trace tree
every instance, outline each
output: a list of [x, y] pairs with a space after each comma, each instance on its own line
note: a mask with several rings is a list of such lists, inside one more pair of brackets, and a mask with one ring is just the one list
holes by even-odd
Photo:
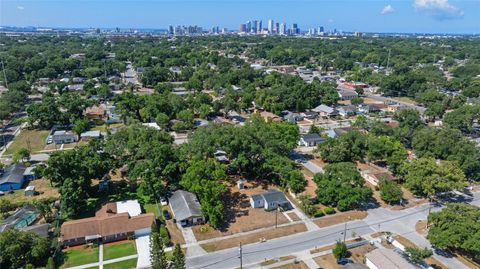
[[364, 102], [363, 98], [359, 97], [354, 97], [356, 98], [351, 99], [351, 104], [354, 105], [358, 105], [363, 103]]
[[407, 171], [405, 177], [405, 184], [414, 194], [426, 197], [432, 197], [438, 193], [458, 189], [466, 186], [466, 179], [464, 174], [457, 162], [451, 161], [442, 161], [438, 162], [432, 158], [419, 158], [406, 165], [405, 170]]
[[181, 249], [180, 244], [176, 244], [173, 253], [173, 269], [184, 269], [186, 268], [185, 261], [185, 257]]
[[348, 256], [348, 251], [347, 247], [345, 243], [340, 241], [337, 241], [332, 251], [333, 254], [336, 259], [345, 258]]
[[30, 158], [30, 152], [29, 150], [25, 148], [22, 148], [15, 152], [13, 156], [13, 161], [16, 162], [20, 161], [25, 162], [27, 162]]
[[312, 216], [316, 213], [317, 209], [308, 195], [301, 195], [299, 198], [301, 208], [307, 215]]
[[50, 252], [48, 239], [40, 236], [32, 232], [19, 231], [15, 229], [8, 229], [0, 234], [0, 249], [2, 250], [0, 253], [0, 266], [3, 268], [21, 268], [29, 264], [39, 267], [45, 266]]
[[433, 255], [433, 251], [425, 247], [426, 248], [422, 249], [415, 247], [406, 247], [405, 252], [405, 253], [413, 263], [418, 263], [424, 259]]
[[152, 268], [153, 269], [166, 269], [168, 268], [168, 264], [166, 256], [164, 249], [164, 244], [162, 238], [161, 238], [159, 233], [155, 232], [152, 232], [150, 236], [150, 260]]
[[434, 246], [442, 250], [455, 251], [459, 251], [477, 260], [478, 262], [480, 255], [480, 208], [476, 206], [462, 203], [448, 203], [445, 208], [438, 212], [434, 212], [429, 215], [428, 219], [430, 226], [427, 237]]
[[79, 136], [84, 132], [88, 130], [90, 124], [88, 119], [84, 118], [80, 118], [75, 121], [72, 130]]
[[398, 203], [402, 200], [403, 196], [403, 193], [399, 185], [394, 182], [389, 180], [385, 178], [381, 178], [378, 185], [379, 185], [381, 199], [389, 203]]
[[47, 262], [46, 269], [56, 269], [56, 267], [54, 259], [51, 257], [49, 257]]
[[320, 203], [331, 206], [336, 206], [339, 210], [344, 211], [359, 207], [364, 202], [368, 201], [371, 197], [372, 192], [369, 188], [364, 186], [364, 180], [353, 163], [343, 163], [327, 164], [324, 173], [319, 173], [314, 176], [314, 180], [318, 187], [316, 193]]

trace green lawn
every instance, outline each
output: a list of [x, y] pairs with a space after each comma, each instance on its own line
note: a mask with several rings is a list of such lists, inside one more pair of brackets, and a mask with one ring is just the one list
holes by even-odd
[[119, 128], [124, 126], [124, 124], [122, 123], [113, 123], [115, 124], [106, 125], [106, 124], [94, 126], [94, 127], [89, 130], [95, 131], [96, 130], [103, 132], [107, 132], [107, 126], [110, 130], [112, 128]]
[[46, 139], [50, 131], [46, 130], [29, 130], [23, 129], [20, 133], [14, 140], [10, 147], [6, 150], [5, 155], [12, 154], [23, 148], [29, 149], [33, 153], [44, 149]]
[[120, 243], [116, 244], [104, 245], [104, 254], [103, 259], [104, 261], [117, 258], [137, 254], [136, 250], [135, 243], [134, 241], [127, 241], [129, 242]]
[[108, 264], [104, 264], [103, 267], [105, 269], [128, 269], [135, 268], [137, 264], [137, 258], [135, 258], [133, 259], [127, 260], [115, 263]]
[[90, 248], [80, 248], [72, 249], [64, 251], [64, 262], [61, 268], [65, 268], [77, 266], [92, 263], [98, 262], [99, 258], [99, 252], [98, 247]]
[[145, 203], [144, 208], [147, 214], [148, 213], [153, 213], [157, 219], [158, 218], [160, 217], [163, 218], [163, 214], [162, 216], [161, 211], [162, 210], [160, 204], [158, 210], [156, 204], [146, 204]]

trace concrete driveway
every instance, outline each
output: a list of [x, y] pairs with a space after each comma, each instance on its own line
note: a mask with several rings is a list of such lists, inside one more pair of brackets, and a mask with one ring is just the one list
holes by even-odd
[[137, 237], [135, 240], [137, 252], [138, 253], [137, 268], [147, 268], [151, 267], [150, 258], [150, 236], [148, 235], [144, 235]]

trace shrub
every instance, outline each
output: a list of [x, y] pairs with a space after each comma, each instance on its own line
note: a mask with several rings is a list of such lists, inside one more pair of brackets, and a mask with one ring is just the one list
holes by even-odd
[[315, 211], [317, 212], [314, 213], [314, 217], [316, 218], [321, 217], [325, 215], [323, 211], [319, 209]]
[[335, 214], [335, 209], [331, 207], [328, 207], [324, 208], [324, 210], [325, 214], [332, 215], [330, 214]]
[[348, 250], [346, 244], [340, 241], [337, 241], [333, 250], [332, 249], [333, 255], [334, 255], [336, 259], [342, 258], [346, 258], [348, 254]]
[[170, 245], [171, 245], [170, 237], [167, 228], [163, 225], [161, 225], [159, 231], [161, 237], [165, 245], [169, 246]]

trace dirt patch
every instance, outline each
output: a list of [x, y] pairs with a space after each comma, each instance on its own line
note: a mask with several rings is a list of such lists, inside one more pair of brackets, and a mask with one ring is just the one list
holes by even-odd
[[243, 244], [247, 244], [259, 242], [260, 238], [264, 238], [267, 240], [274, 238], [281, 237], [297, 233], [306, 231], [307, 229], [304, 224], [294, 224], [262, 232], [254, 233], [249, 235], [228, 239], [218, 241], [213, 243], [203, 244], [200, 246], [208, 252], [216, 251], [230, 248], [238, 246], [240, 242]]
[[375, 247], [369, 244], [367, 244], [362, 246], [354, 248], [349, 250], [350, 254], [350, 257], [348, 257], [356, 263], [364, 263], [365, 255], [369, 252], [374, 251], [372, 250], [376, 249]]
[[297, 221], [301, 220], [300, 217], [298, 217], [296, 213], [292, 212], [286, 214], [293, 220], [291, 221]]
[[260, 193], [266, 190], [261, 186], [253, 186], [246, 183], [247, 188], [243, 190], [238, 190], [237, 186], [229, 186], [230, 192], [225, 199], [225, 217], [227, 221], [227, 226], [221, 229], [217, 230], [207, 224], [195, 226], [192, 228], [196, 238], [198, 241], [235, 234], [254, 230], [262, 228], [275, 226], [275, 223], [280, 224], [289, 223], [288, 219], [280, 212], [272, 211], [268, 212], [260, 208], [252, 208], [249, 199], [251, 195]]
[[57, 189], [51, 186], [49, 181], [43, 178], [39, 179], [28, 182], [28, 186], [34, 186], [37, 193], [37, 195], [29, 197], [25, 196], [25, 190], [23, 189], [16, 190], [11, 194], [7, 192], [2, 198], [3, 199], [9, 200], [16, 203], [23, 202], [31, 202], [37, 200], [52, 198], [57, 198], [60, 196]]
[[424, 235], [427, 233], [427, 221], [425, 220], [421, 220], [417, 222], [415, 226], [415, 229], [417, 233]]
[[349, 212], [340, 213], [334, 214], [336, 215], [322, 217], [318, 219], [314, 220], [314, 222], [317, 226], [321, 227], [325, 227], [330, 226], [348, 221], [355, 220], [363, 219], [367, 217], [368, 213], [365, 211], [347, 211]]
[[321, 267], [325, 269], [336, 269], [340, 268], [340, 264], [339, 266], [336, 262], [335, 256], [334, 258], [333, 254], [327, 254], [329, 255], [325, 255], [318, 257], [314, 258], [314, 261]]
[[398, 235], [394, 236], [393, 237], [393, 238], [406, 247], [417, 247], [414, 243], [402, 236]]
[[173, 244], [185, 244], [185, 239], [184, 241], [183, 235], [181, 231], [176, 224], [174, 224], [172, 220], [167, 220], [166, 223], [167, 230], [169, 231], [170, 237]]
[[308, 269], [309, 267], [303, 262], [295, 262], [293, 263], [284, 265], [272, 268], [275, 269]]
[[[429, 257], [425, 259], [425, 262], [429, 264], [431, 266], [435, 268], [448, 269], [448, 267], [441, 262], [436, 259], [432, 257]], [[475, 268], [479, 268], [477, 267], [472, 267]]]
[[305, 190], [299, 195], [307, 195], [313, 198], [316, 197], [316, 193], [317, 187], [316, 183], [313, 180], [313, 173], [308, 170], [309, 169], [304, 168], [303, 167], [302, 172], [307, 183], [305, 187]]

